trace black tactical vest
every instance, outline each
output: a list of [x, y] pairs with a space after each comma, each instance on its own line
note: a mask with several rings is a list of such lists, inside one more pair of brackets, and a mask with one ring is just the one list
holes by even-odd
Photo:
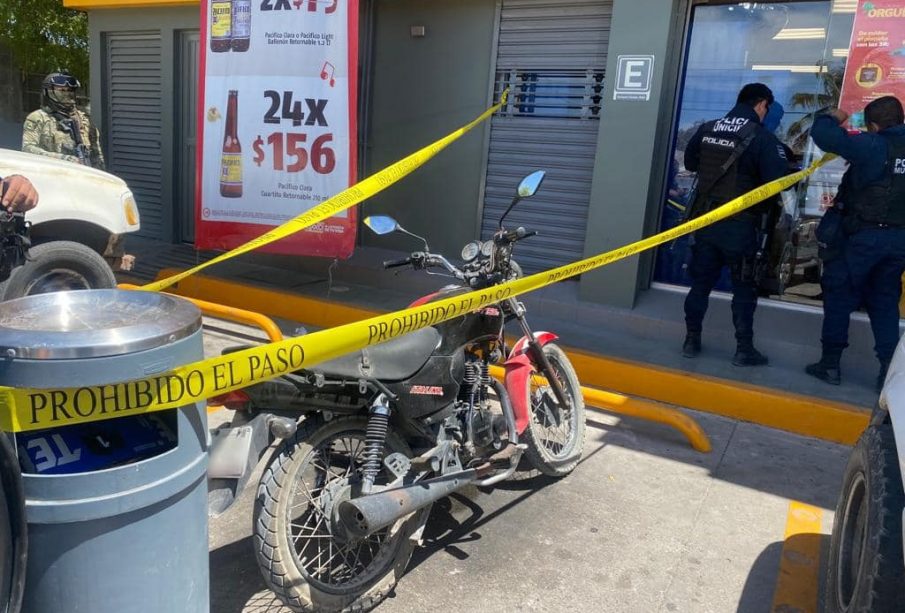
[[753, 134], [759, 124], [743, 117], [726, 117], [705, 124], [700, 151], [700, 161], [698, 173], [698, 194], [696, 198], [701, 199], [699, 211], [705, 213], [757, 187], [754, 178], [738, 173], [740, 153], [728, 169], [723, 171], [725, 164], [739, 147], [747, 147], [750, 143]]
[[844, 202], [848, 213], [857, 215], [858, 219], [869, 224], [879, 224], [905, 227], [905, 136], [891, 136], [881, 135], [886, 141], [888, 146], [887, 159], [883, 177], [878, 181], [860, 189], [846, 189], [844, 195]]

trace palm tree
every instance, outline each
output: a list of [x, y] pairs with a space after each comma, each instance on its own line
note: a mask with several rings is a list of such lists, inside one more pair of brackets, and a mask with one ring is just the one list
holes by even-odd
[[825, 67], [825, 71], [815, 73], [819, 86], [815, 92], [802, 92], [793, 94], [790, 102], [793, 109], [799, 108], [808, 110], [807, 114], [789, 126], [784, 140], [793, 150], [797, 154], [803, 153], [806, 147], [811, 125], [815, 116], [829, 107], [838, 104], [844, 72], [844, 64], [836, 63], [833, 67], [819, 61], [818, 66]]

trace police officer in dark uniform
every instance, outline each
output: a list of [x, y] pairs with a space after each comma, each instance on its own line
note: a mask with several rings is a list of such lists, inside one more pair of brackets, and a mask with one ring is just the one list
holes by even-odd
[[[738, 96], [736, 105], [725, 117], [705, 123], [690, 140], [685, 153], [685, 167], [698, 173], [697, 193], [691, 207], [691, 217], [706, 213], [763, 184], [788, 174], [788, 164], [784, 150], [778, 139], [761, 125], [774, 99], [771, 90], [761, 82], [744, 85]], [[724, 266], [729, 266], [733, 289], [731, 306], [738, 348], [732, 362], [736, 366], [767, 365], [768, 359], [755, 348], [753, 342], [753, 318], [757, 302], [756, 257], [758, 250], [758, 231], [762, 217], [776, 202], [771, 200], [695, 232], [690, 271], [692, 283], [684, 305], [687, 331], [682, 353], [687, 357], [696, 357], [701, 351], [702, 325], [711, 292], [718, 280]]]
[[843, 156], [850, 165], [843, 178], [833, 206], [841, 213], [842, 240], [837, 253], [825, 258], [822, 280], [824, 307], [821, 361], [806, 366], [806, 372], [828, 383], [837, 385], [841, 382], [840, 357], [847, 344], [850, 315], [863, 304], [867, 310], [875, 340], [875, 351], [880, 364], [876, 389], [881, 390], [899, 338], [899, 306], [902, 278], [905, 267], [905, 124], [902, 102], [892, 96], [884, 96], [868, 104], [863, 113], [869, 132], [851, 135], [840, 126], [848, 119], [848, 114], [838, 109], [816, 117], [810, 135], [821, 149]]

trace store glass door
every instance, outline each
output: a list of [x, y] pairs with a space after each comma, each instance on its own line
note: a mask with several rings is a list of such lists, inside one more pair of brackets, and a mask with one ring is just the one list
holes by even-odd
[[[733, 107], [738, 92], [745, 83], [760, 82], [769, 86], [777, 100], [764, 124], [785, 144], [796, 168], [804, 167], [821, 154], [808, 136], [814, 115], [838, 103], [857, 4], [856, 0], [771, 2], [696, 5], [692, 8], [676, 125], [661, 223], [663, 230], [681, 223], [696, 177], [683, 166], [686, 143], [702, 123], [722, 116]], [[783, 193], [782, 212], [776, 216], [767, 271], [762, 286], [762, 294], [785, 300], [820, 304], [819, 267], [814, 231], [827, 203], [833, 199], [845, 165], [840, 159], [824, 169], [796, 189]], [[687, 264], [690, 238], [683, 238], [659, 248], [654, 281], [688, 286]], [[729, 289], [728, 270], [717, 289]]]

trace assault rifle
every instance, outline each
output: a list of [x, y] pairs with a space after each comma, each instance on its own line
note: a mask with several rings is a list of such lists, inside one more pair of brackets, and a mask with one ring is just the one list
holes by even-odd
[[772, 211], [765, 211], [758, 215], [759, 223], [756, 229], [756, 250], [753, 256], [747, 256], [742, 259], [741, 279], [752, 280], [759, 286], [763, 283], [770, 265], [769, 258], [770, 244], [775, 223], [775, 217]]
[[87, 166], [91, 166], [88, 149], [82, 139], [81, 131], [78, 122], [74, 117], [61, 121], [61, 124], [65, 126], [70, 133], [76, 145], [76, 154], [79, 159], [80, 163]]

